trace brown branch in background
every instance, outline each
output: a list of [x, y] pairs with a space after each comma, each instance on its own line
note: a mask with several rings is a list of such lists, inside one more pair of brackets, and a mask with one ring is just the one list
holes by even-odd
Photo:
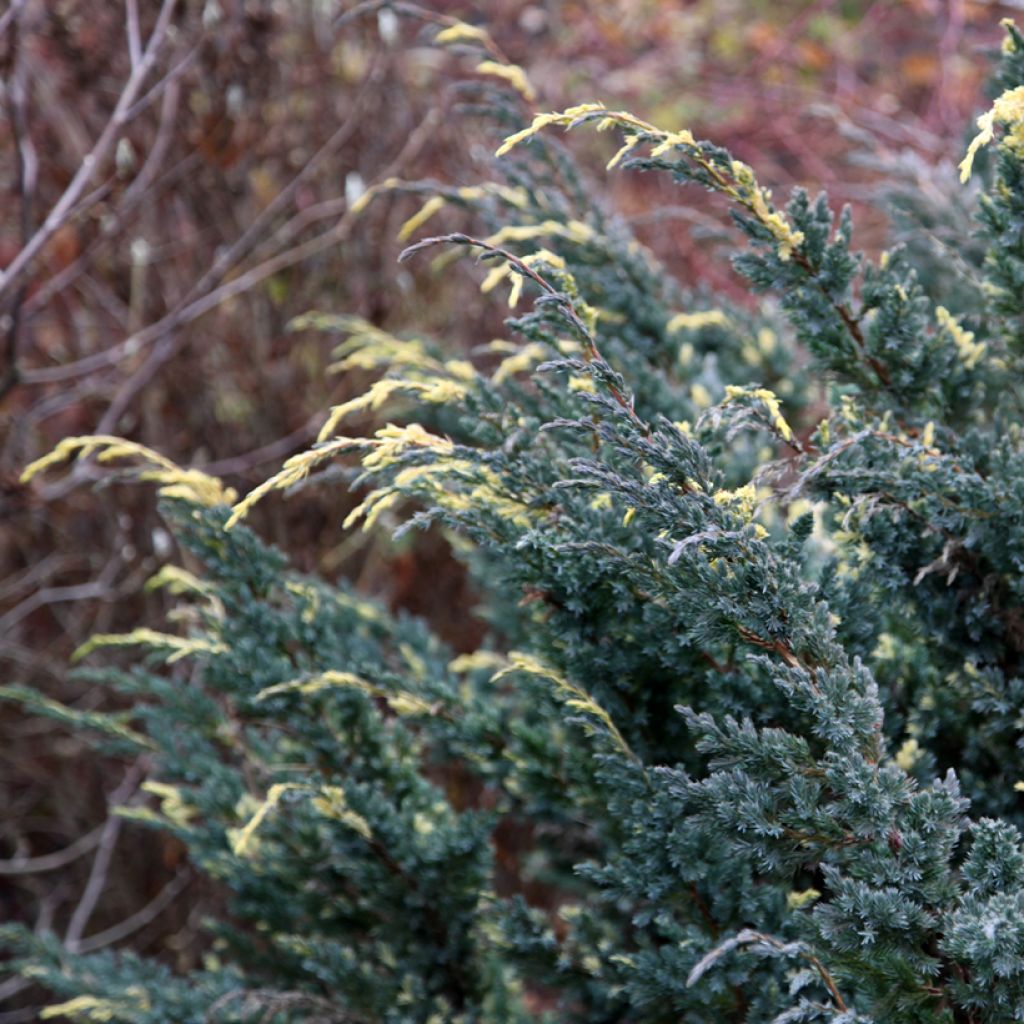
[[31, 267], [37, 256], [58, 230], [66, 223], [82, 197], [85, 190], [110, 155], [128, 121], [128, 113], [156, 62], [166, 37], [177, 0], [163, 0], [156, 22], [141, 58], [130, 74], [107, 123], [89, 153], [85, 156], [71, 181], [42, 223], [7, 268], [0, 272], [0, 301], [13, 292], [15, 286]]
[[192, 878], [192, 871], [187, 867], [180, 868], [169, 882], [163, 887], [151, 901], [123, 920], [79, 942], [78, 951], [84, 955], [121, 942], [136, 933], [150, 923], [161, 913], [185, 890]]
[[100, 825], [61, 850], [45, 855], [16, 857], [0, 861], [0, 876], [47, 873], [65, 868], [71, 863], [94, 849], [103, 837], [104, 825]]
[[[38, 172], [38, 159], [28, 128], [28, 75], [21, 42], [23, 27], [22, 23], [27, 6], [17, 5], [18, 17], [13, 19], [10, 47], [10, 61], [13, 66], [8, 92], [9, 117], [12, 130], [17, 179], [16, 188], [19, 201], [20, 232], [23, 246], [28, 245], [32, 232], [33, 208]], [[23, 308], [28, 288], [22, 284], [11, 298], [10, 308], [0, 319], [5, 334], [4, 345], [4, 361], [0, 369], [0, 401], [18, 383], [20, 374], [18, 359]]]
[[111, 861], [123, 820], [113, 813], [114, 808], [124, 803], [136, 790], [145, 773], [143, 763], [139, 760], [129, 769], [121, 783], [108, 797], [108, 817], [103, 827], [87, 883], [81, 898], [76, 906], [64, 936], [64, 944], [68, 951], [74, 953], [80, 951], [84, 932], [106, 886]]

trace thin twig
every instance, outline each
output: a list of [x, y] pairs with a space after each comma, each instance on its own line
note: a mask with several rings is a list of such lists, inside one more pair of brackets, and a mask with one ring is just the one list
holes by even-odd
[[218, 477], [240, 474], [263, 463], [276, 461], [295, 448], [306, 444], [316, 433], [323, 416], [319, 411], [311, 417], [301, 426], [287, 435], [244, 454], [203, 465], [202, 469], [207, 474]]
[[130, 65], [133, 71], [137, 69], [142, 59], [142, 49], [137, 0], [126, 0], [126, 28]]
[[157, 20], [140, 61], [131, 73], [106, 125], [90, 151], [83, 159], [72, 180], [40, 226], [28, 242], [0, 275], [0, 300], [11, 292], [55, 233], [66, 223], [72, 210], [77, 206], [85, 190], [114, 147], [127, 121], [127, 114], [156, 60], [167, 33], [177, 0], [164, 0]]
[[[173, 309], [157, 321], [135, 332], [116, 345], [70, 364], [28, 372], [22, 378], [29, 384], [57, 383], [92, 373], [117, 363], [127, 354], [137, 352], [203, 315], [223, 302], [286, 267], [305, 259], [310, 252], [318, 252], [321, 248], [302, 249], [297, 258], [268, 266], [266, 270], [247, 277], [248, 285], [238, 288], [239, 277], [220, 287], [215, 287], [228, 271], [251, 251], [275, 216], [287, 205], [304, 182], [345, 144], [357, 128], [362, 107], [373, 95], [378, 76], [375, 72], [370, 75], [346, 120], [294, 178], [257, 217], [234, 243], [216, 256], [205, 272], [199, 277]], [[349, 230], [339, 231], [337, 225], [323, 249], [339, 240]], [[165, 358], [156, 362], [161, 365]]]
[[141, 762], [136, 762], [128, 771], [121, 783], [108, 797], [108, 818], [104, 825], [85, 890], [73, 914], [64, 937], [64, 944], [70, 953], [80, 952], [83, 933], [106, 885], [111, 861], [123, 820], [109, 811], [123, 802], [135, 791], [145, 771]]
[[83, 601], [111, 596], [110, 586], [105, 582], [99, 580], [76, 585], [50, 587], [34, 592], [0, 618], [0, 637], [18, 623], [38, 609], [54, 603]]
[[27, 0], [12, 0], [11, 6], [0, 17], [0, 37], [4, 34], [10, 25], [16, 21], [24, 7], [26, 6]]
[[78, 946], [78, 953], [87, 954], [117, 943], [145, 927], [173, 902], [176, 897], [186, 888], [192, 876], [189, 868], [185, 867], [179, 870], [151, 901], [122, 921], [102, 931], [81, 940]]
[[[21, 243], [26, 246], [32, 234], [33, 210], [38, 168], [37, 154], [28, 129], [28, 66], [21, 44], [21, 20], [14, 21], [15, 29], [11, 48], [13, 53], [13, 72], [9, 90], [10, 112], [17, 171], [17, 190], [19, 198]], [[3, 319], [6, 326], [5, 364], [0, 374], [0, 401], [20, 381], [20, 372], [18, 360], [24, 306], [27, 289], [23, 284], [14, 295], [10, 311]]]
[[104, 825], [100, 825], [63, 849], [50, 854], [33, 857], [18, 857], [0, 861], [0, 876], [7, 876], [27, 874], [39, 874], [61, 869], [92, 850], [99, 842], [102, 836]]

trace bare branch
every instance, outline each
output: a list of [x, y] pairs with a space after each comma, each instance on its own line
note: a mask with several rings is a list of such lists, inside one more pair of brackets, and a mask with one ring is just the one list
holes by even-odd
[[137, 69], [142, 59], [142, 49], [137, 0], [126, 0], [126, 27], [130, 64], [133, 71]]
[[181, 868], [150, 902], [117, 924], [79, 941], [78, 952], [86, 954], [119, 942], [145, 927], [173, 902], [176, 897], [185, 889], [191, 879], [191, 871], [187, 868]]
[[6, 876], [44, 873], [61, 869], [95, 848], [102, 836], [104, 825], [100, 825], [61, 850], [53, 853], [36, 857], [22, 857], [0, 860], [0, 875]]
[[177, 0], [164, 0], [152, 33], [138, 66], [134, 68], [105, 127], [90, 151], [83, 159], [75, 175], [40, 227], [0, 276], [0, 299], [10, 294], [49, 240], [67, 220], [99, 168], [110, 154], [128, 120], [127, 115], [155, 62], [166, 35]]
[[[13, 136], [17, 171], [17, 188], [20, 205], [20, 228], [22, 245], [28, 244], [32, 231], [33, 209], [38, 169], [37, 155], [28, 130], [28, 66], [20, 45], [21, 25], [20, 20], [14, 22], [15, 29], [12, 44], [14, 68], [9, 90], [10, 118]], [[23, 309], [27, 290], [23, 285], [14, 295], [10, 310], [0, 321], [6, 329], [5, 364], [0, 371], [0, 399], [18, 383], [20, 376], [18, 361]]]
[[27, 0], [12, 0], [10, 7], [0, 17], [0, 35], [1, 37], [19, 16], [23, 8], [26, 6]]
[[97, 851], [84, 892], [73, 914], [64, 937], [64, 943], [69, 952], [75, 953], [80, 950], [83, 933], [106, 885], [110, 864], [123, 820], [109, 811], [114, 807], [126, 800], [136, 789], [144, 773], [142, 762], [135, 762], [126, 774], [122, 782], [110, 795], [108, 801], [108, 819], [104, 824]]

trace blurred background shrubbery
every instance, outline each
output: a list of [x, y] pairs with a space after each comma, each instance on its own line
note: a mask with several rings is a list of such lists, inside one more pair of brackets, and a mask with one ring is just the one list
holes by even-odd
[[[482, 299], [469, 277], [396, 267], [398, 227], [418, 208], [415, 197], [388, 194], [356, 218], [348, 208], [365, 189], [390, 176], [468, 185], [484, 178], [491, 155], [460, 118], [461, 86], [476, 60], [430, 44], [437, 15], [484, 24], [503, 53], [528, 71], [543, 110], [595, 99], [726, 144], [780, 194], [799, 183], [854, 205], [858, 246], [872, 252], [900, 232], [900, 211], [926, 227], [925, 244], [946, 256], [971, 243], [954, 171], [999, 38], [999, 19], [1018, 5], [953, 0], [655, 0], [438, 2], [423, 8], [310, 0], [182, 0], [149, 54], [131, 43], [153, 38], [162, 4], [63, 0], [11, 0], [0, 16], [0, 266], [10, 267], [41, 228], [46, 242], [18, 279], [0, 282], [0, 673], [84, 710], [107, 698], [68, 676], [69, 655], [90, 635], [155, 621], [163, 598], [140, 589], [166, 558], [171, 540], [156, 518], [151, 494], [109, 483], [97, 492], [87, 466], [67, 479], [18, 484], [20, 469], [69, 434], [121, 434], [217, 474], [244, 492], [314, 437], [326, 406], [363, 389], [365, 380], [325, 376], [330, 339], [287, 328], [292, 318], [311, 309], [353, 313], [390, 330], [414, 322], [459, 350], [501, 332], [502, 302]], [[97, 891], [88, 931], [94, 935], [151, 906], [120, 939], [184, 969], [196, 965], [198, 923], [216, 897], [188, 875], [181, 850], [167, 836], [103, 825], [108, 795], [121, 785], [125, 767], [97, 761], [71, 732], [0, 705], [0, 917], [64, 929], [90, 883]], [[424, 615], [456, 649], [473, 649], [482, 628], [466, 612], [474, 600], [439, 535], [408, 549], [374, 533], [347, 535], [339, 491], [309, 491], [260, 506], [253, 523], [306, 570], [356, 579], [368, 592]], [[666, 179], [604, 174], [607, 139], [578, 143], [597, 188], [676, 276], [748, 299], [708, 249], [728, 245], [728, 225], [715, 205], [679, 206]], [[76, 190], [76, 176], [118, 109], [126, 123], [103, 147], [85, 186]], [[45, 227], [47, 215], [66, 192], [75, 199], [60, 222]], [[459, 214], [445, 212], [437, 222], [460, 228]]]

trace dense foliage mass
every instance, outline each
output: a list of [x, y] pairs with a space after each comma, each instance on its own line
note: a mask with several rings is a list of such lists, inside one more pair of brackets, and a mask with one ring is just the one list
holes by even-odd
[[[749, 168], [720, 147], [593, 104], [538, 117], [499, 146], [504, 180], [466, 188], [389, 182], [428, 195], [406, 236], [449, 207], [470, 208], [476, 231], [424, 239], [406, 252], [481, 253], [491, 264], [483, 291], [510, 286], [510, 339], [489, 340], [464, 359], [425, 339], [394, 336], [354, 318], [312, 314], [306, 322], [340, 334], [337, 370], [381, 371], [365, 395], [332, 410], [317, 444], [240, 502], [215, 480], [116, 438], [69, 439], [29, 474], [78, 454], [137, 465], [163, 488], [165, 515], [190, 557], [153, 581], [183, 595], [177, 630], [96, 637], [86, 649], [137, 645], [146, 654], [130, 671], [88, 670], [134, 702], [129, 713], [76, 712], [12, 687], [4, 694], [81, 723], [112, 750], [146, 758], [155, 806], [123, 813], [183, 839], [194, 863], [228, 893], [203, 970], [184, 978], [131, 955], [72, 956], [56, 941], [9, 928], [0, 933], [24, 970], [58, 994], [49, 1014], [87, 1021], [603, 1022], [996, 1022], [1024, 1020], [1024, 848], [1021, 837], [1024, 610], [1024, 437], [1020, 426], [1024, 349], [1024, 37], [1009, 24], [995, 101], [962, 169], [995, 147], [979, 212], [985, 242], [944, 261], [895, 247], [874, 263], [852, 250], [850, 217], [799, 191], [780, 209]], [[354, 592], [298, 575], [239, 522], [255, 503], [329, 465], [365, 494], [350, 520], [370, 529], [440, 526], [476, 578], [491, 637], [483, 649], [456, 657], [418, 621], [393, 615]], [[623, 134], [613, 165], [665, 173], [727, 199], [749, 244], [734, 265], [764, 299], [752, 312], [676, 286], [591, 195], [549, 128], [589, 125]], [[478, 109], [516, 117], [501, 87], [530, 91], [520, 70], [483, 52]], [[340, 433], [349, 418], [383, 409], [394, 420], [362, 436]], [[441, 44], [487, 47], [482, 30], [456, 24], [438, 34]], [[900, 230], [913, 236], [913, 202]]]

